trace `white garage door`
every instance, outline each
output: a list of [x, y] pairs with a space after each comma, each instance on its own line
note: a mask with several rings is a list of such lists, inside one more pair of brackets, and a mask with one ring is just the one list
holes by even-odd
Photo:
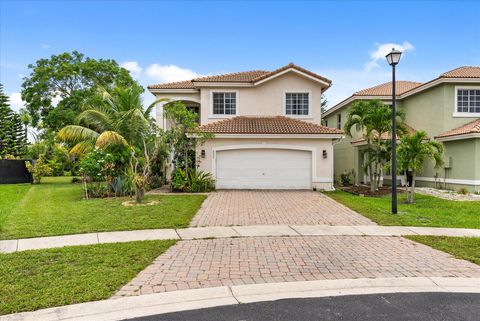
[[278, 149], [241, 149], [237, 150], [217, 151], [216, 156], [216, 177], [218, 189], [311, 189], [311, 171], [312, 157], [311, 152], [305, 151]]

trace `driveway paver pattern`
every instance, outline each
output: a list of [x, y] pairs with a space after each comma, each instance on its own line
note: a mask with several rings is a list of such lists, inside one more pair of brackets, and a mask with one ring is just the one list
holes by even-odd
[[190, 226], [220, 226], [263, 225], [376, 225], [372, 221], [326, 196], [318, 192], [308, 191], [266, 191], [226, 190], [212, 193], [204, 202], [202, 206], [191, 222]]
[[291, 237], [251, 237], [241, 238], [180, 241], [157, 259], [113, 297], [130, 296], [187, 289], [246, 284], [337, 279], [395, 277], [480, 277], [480, 266], [463, 260], [456, 259], [445, 253], [399, 237], [371, 236], [295, 236]]

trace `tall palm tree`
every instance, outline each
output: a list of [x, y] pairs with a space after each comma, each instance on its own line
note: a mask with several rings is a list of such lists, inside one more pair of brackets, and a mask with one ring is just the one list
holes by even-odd
[[77, 118], [78, 125], [67, 125], [58, 132], [57, 137], [60, 140], [74, 145], [69, 153], [81, 155], [96, 148], [106, 148], [113, 145], [119, 145], [132, 146], [143, 148], [143, 141], [147, 135], [153, 133], [154, 122], [150, 115], [151, 111], [159, 101], [155, 101], [146, 108], [143, 107], [141, 95], [143, 91], [142, 87], [136, 86], [127, 88], [115, 87], [110, 93], [103, 89], [99, 91], [96, 97], [85, 106], [84, 110]]
[[410, 136], [402, 136], [398, 149], [399, 170], [404, 171], [410, 171], [412, 175], [412, 182], [411, 186], [407, 187], [407, 203], [414, 203], [415, 182], [416, 174], [422, 171], [425, 161], [429, 160], [433, 162], [436, 169], [443, 165], [443, 159], [442, 155], [443, 151], [443, 145], [438, 142], [429, 140], [427, 134], [423, 131], [419, 131]]

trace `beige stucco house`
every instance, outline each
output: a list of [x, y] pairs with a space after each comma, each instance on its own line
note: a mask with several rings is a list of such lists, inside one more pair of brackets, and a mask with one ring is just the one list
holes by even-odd
[[[217, 188], [222, 189], [310, 189], [329, 190], [333, 189], [333, 145], [343, 137], [343, 130], [321, 126], [321, 94], [331, 86], [331, 80], [293, 64], [272, 71], [257, 70], [205, 77], [180, 82], [152, 85], [147, 89], [158, 98], [168, 98], [172, 101], [182, 101], [186, 106], [199, 114], [200, 130], [213, 133], [216, 137], [207, 141], [197, 149], [197, 162], [200, 170], [210, 172], [215, 177]], [[164, 130], [171, 126], [163, 115], [163, 104], [158, 104], [156, 114], [157, 124]]]

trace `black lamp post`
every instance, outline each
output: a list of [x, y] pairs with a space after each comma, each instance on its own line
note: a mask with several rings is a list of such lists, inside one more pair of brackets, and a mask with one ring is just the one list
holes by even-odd
[[391, 135], [392, 141], [392, 183], [392, 209], [391, 207], [392, 214], [397, 214], [397, 195], [396, 158], [396, 95], [395, 69], [395, 66], [399, 63], [402, 53], [394, 48], [392, 48], [392, 51], [385, 56], [388, 62], [392, 67], [392, 131]]

